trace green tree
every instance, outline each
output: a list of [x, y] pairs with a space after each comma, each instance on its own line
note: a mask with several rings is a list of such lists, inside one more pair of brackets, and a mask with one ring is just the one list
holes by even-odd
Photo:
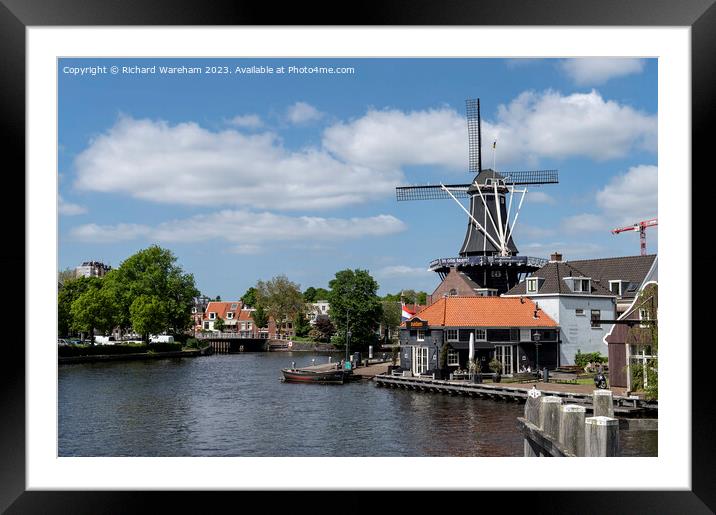
[[72, 320], [72, 328], [77, 331], [89, 333], [91, 343], [94, 344], [94, 339], [95, 331], [106, 332], [111, 330], [114, 325], [114, 314], [116, 311], [116, 307], [111, 296], [102, 287], [101, 279], [97, 281], [92, 281], [84, 292], [79, 295], [72, 303], [70, 308], [70, 312]]
[[[658, 399], [658, 321], [657, 317], [658, 309], [658, 286], [654, 284], [649, 284], [641, 291], [634, 307], [640, 311], [640, 318], [651, 321], [650, 322], [633, 326], [627, 331], [626, 345], [635, 345], [640, 353], [643, 348], [646, 355], [653, 356], [647, 359], [645, 364], [641, 359], [632, 359], [630, 364], [632, 384], [632, 389], [645, 391], [647, 398], [652, 399]], [[644, 377], [646, 371], [646, 381]]]
[[378, 284], [368, 271], [358, 269], [354, 270], [346, 269], [336, 273], [335, 278], [328, 283], [331, 289], [329, 297], [330, 307], [330, 317], [337, 330], [333, 340], [337, 345], [345, 346], [346, 331], [350, 330], [352, 334], [349, 344], [351, 348], [364, 348], [376, 341], [376, 330], [379, 324], [382, 311], [380, 299], [377, 295]]
[[240, 299], [244, 306], [254, 308], [257, 304], [256, 292], [256, 288], [250, 287], [244, 294]]
[[311, 330], [311, 326], [306, 316], [305, 312], [300, 312], [295, 315], [294, 320], [294, 327], [295, 335], [300, 337], [304, 337], [308, 335], [310, 330]]
[[75, 269], [69, 267], [61, 271], [58, 271], [58, 282], [64, 284], [77, 278]]
[[389, 335], [396, 335], [402, 320], [401, 314], [402, 315], [400, 303], [395, 301], [381, 301], [381, 316], [380, 321], [383, 331], [382, 337], [385, 343], [388, 343]]
[[141, 334], [144, 341], [148, 343], [150, 334], [156, 334], [162, 332], [166, 326], [167, 310], [167, 303], [157, 296], [151, 295], [139, 295], [132, 303], [130, 307], [130, 318], [134, 330]]
[[[191, 308], [193, 304], [193, 298], [199, 296], [199, 292], [195, 286], [193, 275], [184, 273], [176, 263], [176, 258], [170, 250], [154, 245], [136, 253], [128, 258], [116, 269], [110, 271], [103, 279], [108, 290], [115, 299], [118, 309], [118, 323], [124, 330], [133, 326], [131, 306], [140, 296], [155, 297], [157, 302], [162, 304], [160, 309], [157, 305], [151, 311], [161, 318], [148, 325], [161, 327], [156, 332], [168, 331], [178, 333], [188, 328], [191, 323]], [[143, 299], [141, 306], [149, 302]], [[136, 332], [144, 333], [139, 329], [135, 327]], [[147, 312], [143, 306], [141, 312]], [[150, 305], [154, 306], [156, 302], [151, 302]], [[144, 319], [143, 326], [147, 327]]]
[[310, 287], [305, 290], [303, 294], [304, 298], [307, 303], [312, 303], [316, 302], [320, 300], [328, 300], [329, 291], [323, 288], [318, 288]]
[[269, 319], [268, 315], [263, 307], [259, 305], [255, 309], [251, 315], [256, 329], [258, 330], [267, 327], [269, 323]]
[[83, 293], [90, 287], [100, 289], [103, 280], [97, 277], [80, 277], [65, 283], [58, 293], [58, 335], [65, 336], [70, 334], [74, 326], [71, 311], [72, 303]]
[[214, 329], [222, 333], [225, 327], [225, 323], [223, 319], [219, 316], [218, 315], [215, 321], [214, 322], [214, 326], [213, 324]]
[[286, 323], [294, 318], [299, 313], [305, 313], [305, 303], [298, 284], [292, 282], [284, 275], [279, 275], [267, 281], [259, 280], [256, 285], [257, 304], [265, 309], [267, 314], [272, 317], [276, 323], [279, 333], [283, 332]]

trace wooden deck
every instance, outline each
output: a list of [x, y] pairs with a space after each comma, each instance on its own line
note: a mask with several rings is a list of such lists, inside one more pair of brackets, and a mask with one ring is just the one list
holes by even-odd
[[[526, 385], [516, 384], [507, 385], [497, 384], [477, 384], [466, 381], [457, 381], [441, 380], [419, 377], [406, 377], [383, 374], [375, 376], [373, 380], [380, 386], [408, 389], [416, 391], [480, 397], [513, 402], [524, 402], [533, 384]], [[553, 385], [549, 383], [536, 383], [537, 388], [545, 395], [552, 395], [562, 398], [564, 403], [584, 405], [591, 412], [593, 386], [589, 388], [589, 392], [581, 391], [569, 391], [569, 387], [578, 385]], [[658, 408], [658, 403], [618, 395], [614, 395], [614, 412], [627, 416], [636, 416], [648, 412], [655, 412]]]

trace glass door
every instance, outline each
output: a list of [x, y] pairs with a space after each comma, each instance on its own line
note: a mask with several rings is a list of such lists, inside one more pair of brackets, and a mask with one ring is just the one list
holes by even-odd
[[419, 374], [426, 373], [428, 369], [429, 357], [429, 347], [413, 347], [414, 354], [413, 355], [413, 374]]
[[502, 375], [509, 375], [513, 374], [512, 345], [498, 345], [495, 350], [496, 354], [496, 359], [502, 363]]

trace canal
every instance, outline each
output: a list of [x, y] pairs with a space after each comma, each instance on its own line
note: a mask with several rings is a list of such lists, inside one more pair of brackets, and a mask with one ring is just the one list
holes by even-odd
[[[522, 438], [514, 421], [523, 413], [523, 404], [413, 392], [376, 387], [372, 381], [354, 382], [343, 385], [282, 384], [280, 369], [294, 362], [299, 366], [328, 362], [328, 354], [278, 352], [218, 355], [195, 358], [66, 365], [59, 366], [58, 403], [59, 456], [248, 456], [259, 457], [446, 456], [522, 456]], [[621, 442], [624, 455], [656, 455], [657, 432], [623, 432]]]

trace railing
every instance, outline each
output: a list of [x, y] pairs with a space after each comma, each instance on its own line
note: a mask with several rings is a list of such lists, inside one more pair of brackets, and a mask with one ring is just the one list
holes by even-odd
[[545, 259], [527, 256], [469, 256], [465, 257], [444, 258], [436, 259], [430, 262], [429, 267], [432, 270], [445, 267], [464, 265], [481, 266], [488, 265], [519, 266], [542, 267], [549, 261]]
[[271, 334], [267, 332], [238, 331], [240, 332], [214, 332], [196, 333], [196, 338], [199, 339], [266, 339], [285, 340], [289, 340], [293, 337], [285, 334]]

